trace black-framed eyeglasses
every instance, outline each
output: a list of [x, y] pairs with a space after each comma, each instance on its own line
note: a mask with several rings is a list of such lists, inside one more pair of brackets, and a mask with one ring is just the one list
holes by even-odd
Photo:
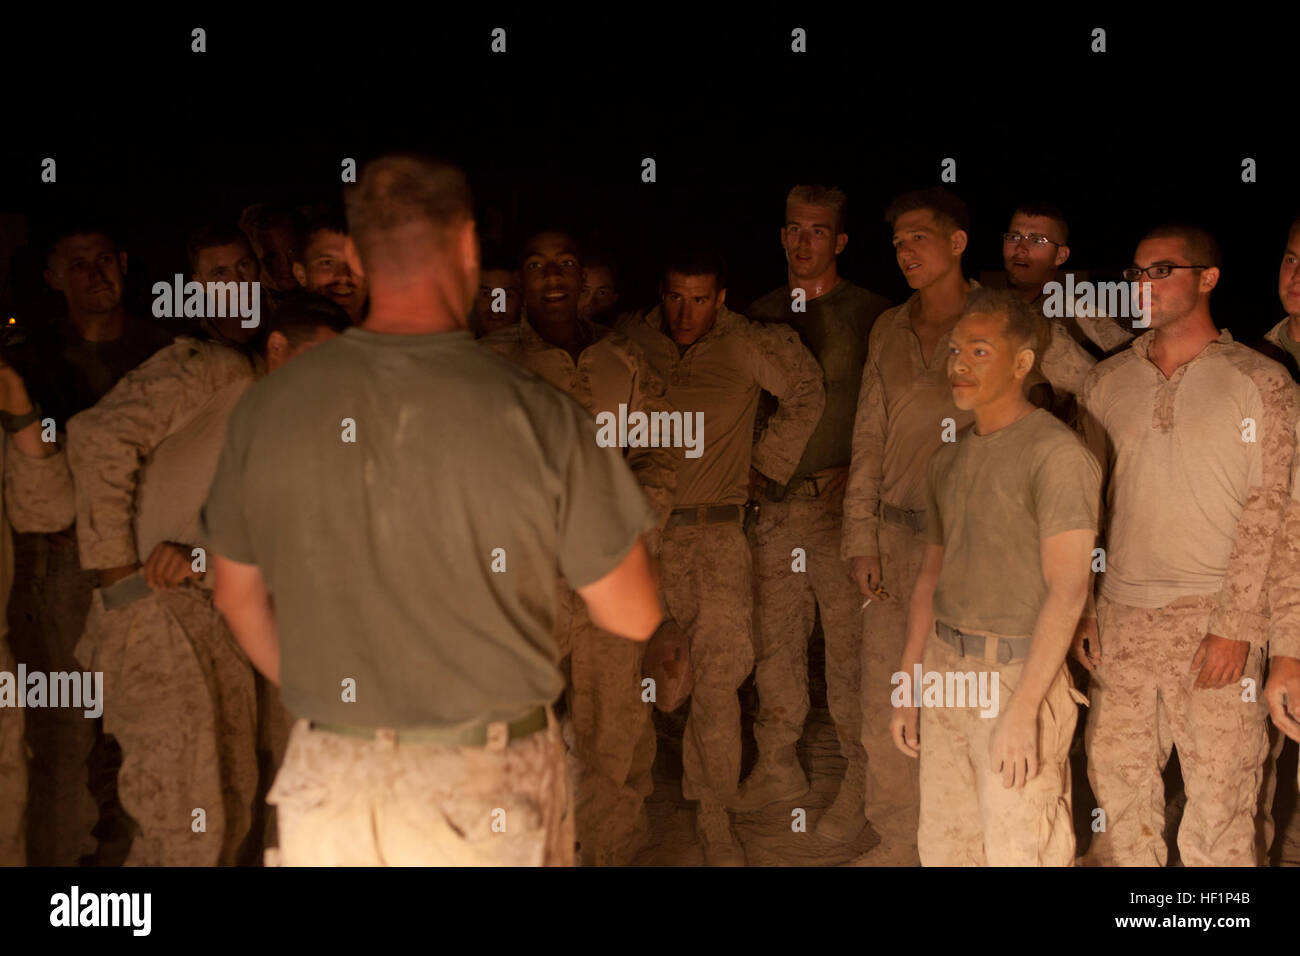
[[1016, 245], [1023, 240], [1032, 245], [1042, 247], [1051, 244], [1060, 246], [1063, 243], [1059, 243], [1042, 234], [1023, 234], [1015, 232], [1008, 232], [1003, 234], [1004, 244]]
[[1209, 266], [1189, 265], [1179, 265], [1159, 263], [1145, 268], [1133, 267], [1123, 270], [1121, 274], [1125, 281], [1135, 282], [1141, 279], [1144, 274], [1153, 280], [1167, 278], [1173, 269], [1202, 269], [1213, 268]]

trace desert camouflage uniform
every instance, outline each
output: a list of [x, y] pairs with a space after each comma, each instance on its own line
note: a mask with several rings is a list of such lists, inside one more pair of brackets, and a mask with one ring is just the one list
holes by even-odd
[[[790, 483], [769, 489], [752, 532], [755, 569], [755, 678], [760, 708], [753, 728], [761, 759], [781, 765], [798, 762], [794, 752], [809, 710], [807, 647], [819, 614], [825, 642], [828, 705], [847, 767], [836, 803], [848, 807], [860, 824], [867, 758], [861, 743], [860, 684], [861, 597], [840, 554], [843, 485], [836, 492], [826, 487], [846, 478], [851, 453], [853, 425], [871, 325], [890, 303], [842, 277], [829, 292], [807, 301], [804, 313], [792, 312], [790, 288], [785, 284], [753, 303], [748, 314], [754, 321], [788, 323], [818, 360], [824, 375], [827, 404]], [[794, 549], [802, 549], [806, 567], [794, 570]]]
[[[720, 308], [713, 327], [682, 353], [667, 332], [661, 306], [627, 319], [620, 328], [643, 348], [657, 371], [668, 382], [668, 399], [683, 416], [703, 413], [702, 457], [687, 459], [679, 449], [676, 511], [665, 529], [661, 551], [661, 588], [667, 613], [690, 636], [693, 688], [683, 747], [683, 797], [718, 807], [733, 798], [741, 768], [740, 707], [737, 691], [754, 665], [752, 557], [739, 515], [748, 495], [748, 473], [751, 466], [780, 485], [790, 481], [825, 405], [821, 368], [788, 326], [757, 324], [726, 308]], [[775, 395], [780, 405], [757, 444], [752, 441], [760, 389]], [[735, 506], [734, 519], [689, 524], [700, 508]]]
[[[13, 576], [13, 550], [9, 527], [19, 532], [54, 532], [69, 527], [75, 516], [73, 486], [63, 451], [44, 459], [29, 458], [12, 445], [12, 440], [0, 440], [0, 470], [4, 478], [4, 493], [0, 503], [0, 603], [7, 601]], [[4, 707], [0, 711], [0, 866], [20, 866], [26, 863], [26, 811], [28, 803], [27, 748], [24, 736], [24, 710]], [[16, 662], [4, 634], [4, 621], [0, 618], [0, 672], [16, 673]], [[68, 795], [66, 799], [79, 799], [86, 809], [87, 833], [94, 822], [84, 779], [84, 757], [83, 753], [81, 784], [77, 793]]]
[[[1266, 579], [1274, 542], [1281, 528], [1296, 443], [1296, 394], [1283, 367], [1236, 343], [1226, 331], [1167, 379], [1148, 358], [1155, 332], [1138, 337], [1131, 349], [1096, 366], [1079, 397], [1084, 435], [1108, 476], [1105, 513], [1107, 569], [1101, 576], [1097, 610], [1102, 659], [1092, 678], [1086, 744], [1093, 792], [1106, 816], [1106, 829], [1094, 835], [1087, 859], [1094, 864], [1165, 865], [1163, 768], [1176, 745], [1188, 800], [1177, 836], [1181, 859], [1188, 866], [1256, 865], [1255, 816], [1268, 744], [1261, 678], [1269, 625]], [[1254, 699], [1237, 683], [1216, 690], [1194, 689], [1193, 656], [1207, 633], [1250, 644], [1242, 679], [1254, 681]], [[1255, 421], [1255, 440], [1245, 440], [1246, 420]]]
[[[592, 625], [584, 601], [561, 579], [556, 622], [556, 637], [562, 669], [568, 661], [570, 726], [574, 739], [575, 826], [583, 862], [603, 865], [627, 863], [650, 826], [643, 802], [653, 790], [651, 771], [657, 747], [650, 711], [652, 704], [642, 699], [642, 665], [646, 644], [627, 640]], [[579, 402], [594, 417], [604, 411], [618, 417], [620, 403], [631, 412], [670, 411], [665, 385], [640, 348], [621, 333], [580, 318], [580, 334], [586, 344], [576, 363], [568, 352], [545, 341], [524, 317], [518, 322], [482, 339], [482, 344], [541, 377]], [[669, 448], [628, 448], [626, 461], [659, 516], [661, 529], [670, 512], [676, 481], [676, 457]], [[646, 541], [655, 550], [653, 534]]]
[[[191, 581], [171, 590], [149, 590], [138, 572], [108, 588], [97, 589], [77, 655], [88, 669], [104, 672], [104, 726], [123, 748], [118, 790], [123, 807], [140, 827], [127, 861], [129, 865], [206, 865], [234, 863], [238, 847], [248, 832], [258, 779], [256, 754], [257, 706], [252, 667], [212, 603], [210, 590]], [[128, 374], [95, 406], [73, 417], [68, 424], [68, 451], [77, 493], [77, 529], [83, 568], [104, 569], [145, 562], [156, 544], [166, 540], [191, 548], [199, 546], [198, 513], [214, 472], [229, 412], [255, 375], [253, 365], [244, 354], [215, 343], [182, 338]], [[202, 809], [206, 818], [203, 830], [194, 811]]]

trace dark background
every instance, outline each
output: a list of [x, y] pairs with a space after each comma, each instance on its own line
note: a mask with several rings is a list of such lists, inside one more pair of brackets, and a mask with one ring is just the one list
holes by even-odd
[[[726, 17], [680, 8], [610, 5], [600, 13], [557, 7], [549, 17], [497, 7], [485, 12], [354, 7], [345, 12], [303, 11], [299, 20], [169, 13], [39, 14], [4, 39], [9, 76], [0, 144], [0, 246], [22, 246], [67, 212], [105, 211], [119, 226], [131, 258], [128, 293], [135, 310], [147, 314], [152, 282], [185, 272], [184, 237], [203, 220], [234, 217], [251, 200], [338, 197], [340, 161], [402, 147], [434, 152], [461, 163], [472, 178], [485, 237], [513, 243], [529, 223], [560, 218], [609, 246], [624, 267], [626, 304], [650, 302], [662, 246], [685, 235], [711, 235], [731, 261], [730, 304], [742, 306], [785, 279], [778, 237], [784, 193], [797, 181], [838, 184], [849, 193], [849, 241], [840, 272], [900, 302], [908, 293], [893, 259], [881, 213], [893, 194], [938, 182], [943, 158], [957, 160], [956, 191], [973, 210], [966, 274], [1000, 268], [1000, 236], [1018, 199], [1038, 196], [1058, 203], [1071, 221], [1072, 266], [1115, 279], [1145, 229], [1169, 218], [1204, 223], [1221, 240], [1226, 266], [1213, 302], [1215, 317], [1239, 338], [1254, 338], [1281, 317], [1276, 274], [1289, 225], [1298, 213], [1290, 77], [1292, 25], [1224, 16], [1212, 22], [1173, 12], [959, 16], [928, 6], [891, 14], [865, 7], [839, 15], [828, 7], [742, 8]], [[19, 248], [0, 305], [37, 318], [58, 306], [39, 280], [40, 256]], [[790, 29], [808, 31], [808, 54], [790, 53]], [[190, 29], [207, 29], [207, 53], [191, 53]], [[57, 184], [39, 181], [44, 156], [57, 159]], [[490, 30], [507, 30], [507, 53], [490, 53]], [[1092, 28], [1107, 29], [1107, 53], [1090, 52]], [[657, 183], [641, 183], [641, 159], [656, 159]], [[1241, 182], [1241, 160], [1256, 159], [1258, 182]]]

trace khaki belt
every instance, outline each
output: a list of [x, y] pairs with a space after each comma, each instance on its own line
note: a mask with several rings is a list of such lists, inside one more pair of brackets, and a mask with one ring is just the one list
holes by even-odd
[[925, 511], [916, 511], [899, 508], [882, 502], [879, 509], [879, 516], [883, 521], [907, 528], [917, 535], [924, 532], [926, 526]]
[[[443, 728], [384, 729], [356, 727], [313, 721], [310, 726], [314, 730], [372, 740], [381, 737], [388, 737], [400, 744], [414, 744], [471, 747], [487, 746], [491, 742], [506, 742], [531, 735], [547, 726], [547, 716], [545, 707], [539, 707], [522, 717], [507, 724], [503, 722], [482, 722], [463, 727]], [[505, 728], [505, 739], [501, 740], [500, 730], [493, 734], [493, 728]]]
[[742, 523], [745, 508], [741, 505], [718, 505], [673, 509], [665, 526], [665, 530], [681, 525], [711, 524], [729, 522]]
[[988, 662], [1006, 663], [1025, 658], [1029, 652], [1030, 637], [1008, 638], [979, 633], [964, 632], [937, 620], [935, 626], [937, 635], [957, 652], [959, 656], [979, 658]]

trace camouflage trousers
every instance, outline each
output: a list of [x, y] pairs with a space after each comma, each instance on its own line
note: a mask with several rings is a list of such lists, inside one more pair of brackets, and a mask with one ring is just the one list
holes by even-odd
[[562, 582], [556, 628], [562, 669], [566, 671], [569, 721], [574, 743], [572, 778], [575, 812], [574, 825], [584, 864], [617, 865], [627, 864], [639, 840], [650, 828], [644, 801], [653, 792], [652, 768], [656, 752], [656, 739], [651, 714], [652, 703], [642, 700], [642, 665], [646, 644], [618, 637], [593, 625], [583, 599]]
[[738, 691], [755, 664], [752, 631], [752, 554], [739, 522], [669, 527], [664, 533], [660, 553], [661, 589], [667, 613], [689, 637], [693, 688], [683, 743], [683, 796], [687, 799], [722, 805], [733, 797], [739, 781], [741, 757], [741, 715]]
[[[24, 734], [24, 710], [16, 707], [0, 707], [0, 866], [24, 866], [26, 862], [26, 813], [28, 800], [27, 749]], [[5, 638], [0, 637], [0, 672], [15, 673], [16, 663]]]
[[258, 779], [256, 752], [256, 698], [252, 667], [212, 603], [209, 590], [184, 586], [155, 592], [113, 610], [105, 607], [102, 588], [94, 593], [85, 635], [76, 652], [89, 669], [104, 673], [104, 730], [116, 738], [124, 754], [118, 781], [120, 803], [139, 828], [131, 847], [126, 865], [232, 865], [249, 830]]
[[1281, 858], [1284, 863], [1300, 861], [1300, 806], [1295, 809], [1285, 827], [1279, 827], [1274, 814], [1274, 804], [1277, 799], [1279, 787], [1287, 790], [1286, 801], [1295, 807], [1296, 785], [1288, 778], [1280, 780], [1277, 770], [1277, 764], [1289, 740], [1270, 720], [1267, 724], [1270, 746], [1262, 769], [1263, 775], [1256, 815], [1256, 853], [1261, 865], [1268, 865], [1275, 841], [1281, 843]]
[[1105, 819], [1105, 830], [1094, 834], [1087, 859], [1090, 865], [1164, 866], [1167, 855], [1164, 839], [1165, 799], [1162, 772], [1176, 745], [1188, 800], [1176, 840], [1185, 866], [1250, 866], [1256, 863], [1255, 814], [1268, 742], [1265, 726], [1267, 706], [1262, 693], [1262, 651], [1252, 647], [1242, 677], [1255, 681], [1255, 702], [1243, 702], [1244, 689], [1238, 682], [1216, 690], [1193, 690], [1196, 673], [1189, 669], [1197, 648], [1206, 634], [1214, 600], [1213, 596], [1184, 598], [1158, 609], [1143, 609], [1098, 599], [1098, 624], [1103, 658], [1091, 682], [1092, 707], [1086, 734], [1089, 779]]
[[1037, 718], [1038, 774], [1021, 788], [1004, 786], [1002, 772], [992, 770], [989, 740], [1023, 675], [1025, 660], [999, 664], [959, 654], [932, 630], [927, 640], [923, 671], [960, 674], [988, 672], [987, 687], [997, 674], [997, 716], [982, 716], [982, 707], [922, 707], [920, 721], [920, 802], [918, 848], [923, 866], [1073, 866], [1076, 843], [1072, 820], [1069, 751], [1078, 716], [1077, 703], [1087, 700], [1073, 686], [1064, 661], [1040, 705]]
[[[96, 743], [96, 720], [75, 709], [50, 707], [28, 709], [23, 718], [31, 756], [28, 772], [27, 858], [31, 866], [76, 866], [80, 857], [95, 852], [96, 842], [92, 833], [100, 814], [90, 788], [89, 760]], [[25, 663], [29, 672], [72, 672], [81, 669], [73, 651], [82, 634], [97, 574], [81, 570], [74, 529], [56, 533], [14, 534], [15, 576], [8, 608], [9, 629], [8, 640], [16, 661]]]
[[879, 525], [878, 536], [883, 584], [890, 596], [885, 602], [874, 597], [863, 613], [861, 649], [861, 691], [862, 741], [868, 758], [865, 815], [885, 845], [915, 849], [920, 796], [917, 761], [901, 753], [890, 738], [890, 722], [893, 712], [890, 699], [894, 689], [891, 676], [898, 671], [905, 645], [908, 608], [925, 552], [925, 541], [906, 528], [883, 522]]
[[[866, 752], [863, 747], [859, 673], [861, 661], [861, 596], [849, 575], [850, 565], [840, 557], [841, 511], [827, 499], [794, 495], [781, 502], [764, 502], [753, 533], [755, 589], [754, 620], [755, 679], [759, 697], [759, 710], [753, 730], [761, 757], [793, 749], [802, 735], [809, 708], [807, 647], [819, 612], [825, 639], [828, 704], [843, 755], [847, 759], [846, 784], [860, 793], [865, 783]], [[801, 565], [791, 554], [802, 548]]]
[[287, 866], [561, 866], [573, 863], [573, 816], [570, 810], [559, 725], [548, 709], [548, 728], [511, 742], [481, 747], [451, 747], [398, 743], [392, 733], [380, 731], [374, 740], [313, 730], [308, 720], [298, 720], [292, 730], [285, 759], [269, 796], [279, 818], [280, 864]]

